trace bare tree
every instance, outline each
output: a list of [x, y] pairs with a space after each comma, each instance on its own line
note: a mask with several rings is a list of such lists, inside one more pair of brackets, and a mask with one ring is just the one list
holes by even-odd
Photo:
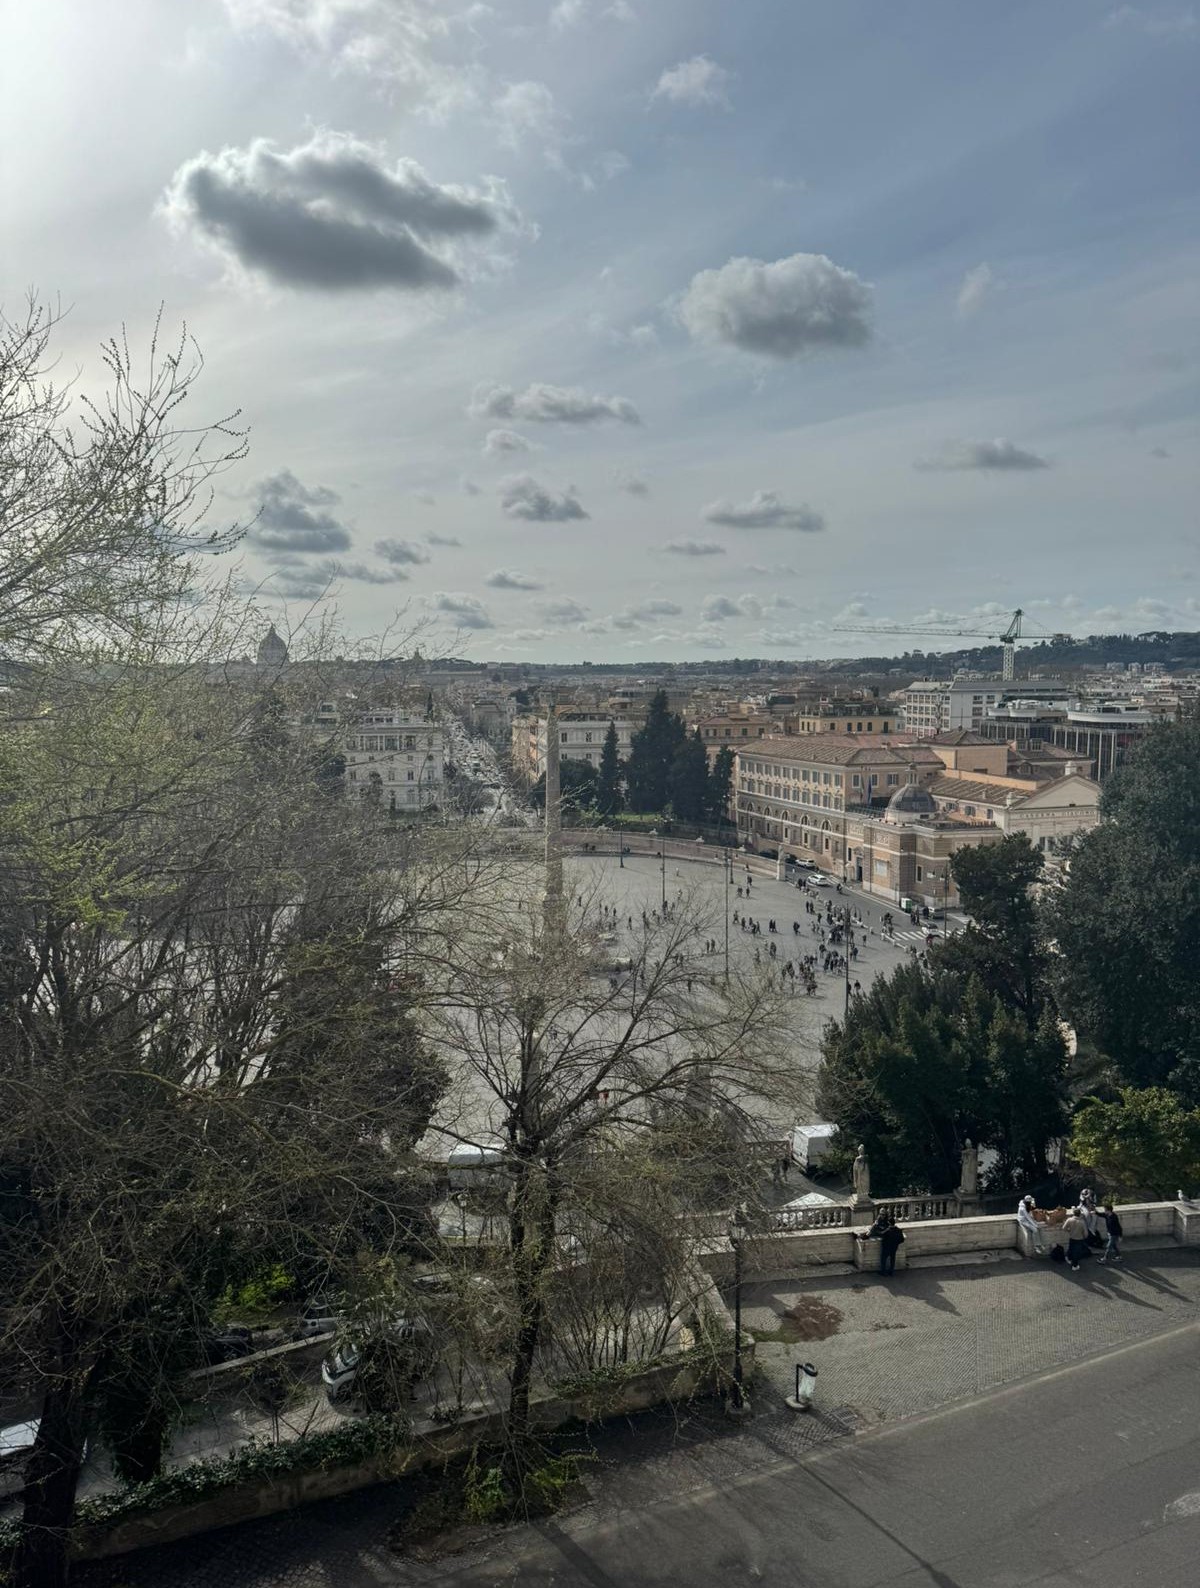
[[[742, 1194], [755, 1118], [788, 1110], [809, 1088], [785, 1034], [795, 1007], [760, 977], [709, 978], [698, 963], [699, 947], [712, 928], [703, 904], [687, 898], [633, 930], [617, 956], [577, 919], [560, 932], [533, 895], [511, 876], [495, 897], [479, 899], [428, 985], [421, 1016], [452, 1077], [441, 1125], [456, 1140], [502, 1144], [506, 1189], [506, 1252], [514, 1322], [508, 1353], [508, 1472], [518, 1485], [528, 1454], [531, 1388], [557, 1277], [595, 1244], [598, 1270], [623, 1245], [649, 1247], [650, 1206], [630, 1188], [650, 1163], [659, 1181], [658, 1216], [673, 1230], [682, 1211]], [[629, 1277], [622, 1271], [604, 1306], [622, 1315]], [[661, 1257], [672, 1240], [661, 1224], [654, 1237]], [[659, 1301], [674, 1308], [676, 1293]]]

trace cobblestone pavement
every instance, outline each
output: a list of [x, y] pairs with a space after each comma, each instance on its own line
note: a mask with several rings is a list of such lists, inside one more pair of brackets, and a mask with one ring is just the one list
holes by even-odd
[[[759, 1330], [778, 1329], [782, 1311], [809, 1297], [840, 1313], [836, 1331], [823, 1340], [790, 1343], [763, 1341], [758, 1348], [764, 1375], [755, 1392], [755, 1417], [745, 1427], [732, 1426], [710, 1407], [652, 1414], [598, 1432], [586, 1510], [608, 1518], [655, 1503], [656, 1498], [728, 1485], [876, 1423], [914, 1415], [1192, 1321], [1200, 1301], [1200, 1255], [1184, 1251], [1134, 1251], [1120, 1269], [1088, 1267], [1078, 1277], [1046, 1264], [1012, 1262], [909, 1271], [886, 1282], [868, 1273], [745, 1287], [745, 1324]], [[452, 1561], [424, 1564], [399, 1557], [388, 1547], [388, 1532], [403, 1509], [402, 1486], [390, 1485], [182, 1543], [78, 1569], [77, 1588], [360, 1588], [454, 1581]], [[495, 1582], [519, 1582], [522, 1530], [516, 1528], [456, 1558], [465, 1567], [495, 1556]], [[812, 1360], [820, 1369], [818, 1410], [797, 1418], [782, 1405], [796, 1360]]]

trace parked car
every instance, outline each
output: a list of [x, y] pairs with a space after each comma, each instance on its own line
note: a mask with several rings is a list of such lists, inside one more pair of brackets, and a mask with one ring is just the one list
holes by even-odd
[[243, 1358], [252, 1354], [255, 1349], [252, 1332], [249, 1328], [242, 1326], [229, 1326], [219, 1331], [206, 1335], [201, 1344], [207, 1365], [214, 1366]]
[[297, 1339], [306, 1339], [336, 1330], [341, 1320], [341, 1301], [335, 1297], [320, 1295], [307, 1302], [300, 1313], [294, 1333]]
[[401, 1348], [411, 1388], [428, 1372], [435, 1358], [435, 1344], [432, 1330], [422, 1317], [395, 1319], [390, 1326], [359, 1342], [346, 1340], [324, 1358], [321, 1367], [321, 1376], [328, 1400], [333, 1403], [350, 1399], [365, 1364], [369, 1362], [372, 1353]]
[[832, 885], [830, 879], [826, 876], [822, 874], [810, 875], [807, 885], [817, 887], [829, 887]]
[[836, 1132], [836, 1126], [825, 1121], [795, 1126], [792, 1131], [791, 1150], [792, 1159], [804, 1173], [810, 1175], [819, 1172], [821, 1161], [826, 1155]]
[[19, 1493], [24, 1484], [24, 1467], [33, 1449], [40, 1423], [38, 1419], [13, 1425], [0, 1429], [0, 1497], [11, 1497]]

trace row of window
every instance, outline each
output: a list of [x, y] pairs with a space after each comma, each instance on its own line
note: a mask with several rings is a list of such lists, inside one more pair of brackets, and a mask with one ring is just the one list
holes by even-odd
[[[350, 741], [348, 747], [368, 751], [384, 751], [415, 750], [418, 746], [418, 734], [362, 735]], [[424, 738], [425, 747], [432, 748], [434, 743], [434, 736], [428, 733]]]

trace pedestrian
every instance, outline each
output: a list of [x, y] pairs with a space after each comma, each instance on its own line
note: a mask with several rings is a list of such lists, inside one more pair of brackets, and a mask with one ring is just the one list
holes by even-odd
[[1046, 1255], [1041, 1224], [1034, 1216], [1035, 1201], [1031, 1195], [1026, 1195], [1018, 1202], [1017, 1217], [1019, 1227], [1028, 1232], [1033, 1239], [1036, 1255], [1041, 1256]]
[[882, 1214], [865, 1234], [858, 1234], [857, 1240], [880, 1239], [880, 1262], [879, 1273], [886, 1278], [894, 1273], [896, 1254], [905, 1237], [903, 1233], [887, 1214]]
[[1106, 1201], [1103, 1215], [1107, 1232], [1107, 1240], [1105, 1250], [1099, 1259], [1101, 1263], [1111, 1261], [1120, 1262], [1120, 1242], [1123, 1232], [1121, 1221], [1111, 1201]]
[[1090, 1188], [1086, 1188], [1080, 1192], [1079, 1209], [1087, 1229], [1087, 1237], [1089, 1245], [1095, 1247], [1100, 1246], [1103, 1226], [1102, 1217], [1096, 1205], [1094, 1194]]
[[1063, 1226], [1063, 1232], [1067, 1239], [1067, 1259], [1073, 1271], [1079, 1272], [1081, 1257], [1088, 1255], [1087, 1226], [1080, 1207], [1076, 1206], [1072, 1209]]

